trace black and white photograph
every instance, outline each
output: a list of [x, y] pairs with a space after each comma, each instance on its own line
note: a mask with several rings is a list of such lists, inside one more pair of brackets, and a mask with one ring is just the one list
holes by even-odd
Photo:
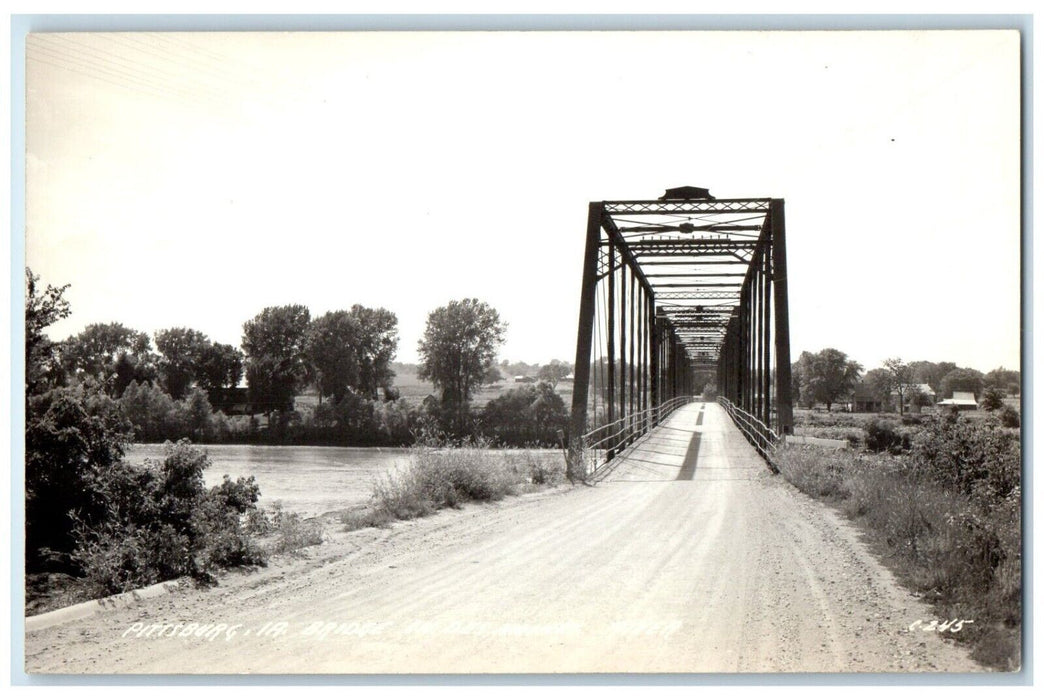
[[12, 585], [24, 586], [24, 674], [39, 679], [108, 675], [639, 674], [866, 674], [1011, 676], [1023, 669], [1023, 36], [1018, 29], [175, 31], [149, 31], [34, 31], [25, 36], [24, 279], [24, 412], [24, 527]]

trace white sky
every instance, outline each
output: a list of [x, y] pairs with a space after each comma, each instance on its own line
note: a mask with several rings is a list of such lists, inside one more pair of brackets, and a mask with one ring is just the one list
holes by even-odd
[[501, 357], [532, 362], [573, 358], [587, 201], [656, 198], [669, 186], [707, 186], [718, 198], [772, 196], [786, 199], [792, 354], [835, 346], [872, 369], [888, 356], [954, 362], [984, 370], [1019, 365], [1019, 58], [1016, 32], [923, 32], [442, 33], [34, 35], [27, 47], [27, 260], [48, 284], [69, 284], [73, 315], [49, 331], [61, 339], [91, 323], [114, 321], [149, 332], [173, 326], [195, 327], [218, 341], [239, 345], [243, 323], [267, 305], [306, 303], [314, 316], [357, 303], [388, 308], [400, 317], [400, 361], [414, 361], [427, 313], [451, 299], [474, 296], [491, 303], [510, 325]]

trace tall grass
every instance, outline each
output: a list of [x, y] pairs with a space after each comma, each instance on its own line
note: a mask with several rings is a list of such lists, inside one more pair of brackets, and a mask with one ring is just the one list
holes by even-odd
[[422, 446], [411, 449], [409, 465], [405, 469], [387, 474], [375, 483], [368, 508], [347, 512], [341, 519], [348, 529], [384, 525], [395, 520], [407, 520], [425, 516], [441, 509], [458, 507], [466, 502], [490, 502], [560, 482], [564, 473], [564, 459], [558, 454], [542, 454], [529, 451], [507, 451], [491, 450], [481, 446], [439, 447]]
[[811, 446], [789, 446], [780, 452], [778, 462], [782, 474], [801, 491], [832, 503], [861, 526], [900, 580], [931, 601], [940, 620], [964, 619], [976, 621], [964, 627], [956, 638], [971, 645], [973, 657], [986, 665], [1003, 670], [1017, 670], [1021, 664], [1021, 530], [1019, 489], [986, 501], [973, 492], [942, 481], [918, 464], [914, 456], [827, 451]]
[[276, 502], [269, 511], [259, 508], [248, 515], [246, 525], [248, 532], [263, 537], [265, 550], [272, 554], [294, 553], [304, 548], [320, 544], [324, 541], [323, 523], [317, 518], [304, 519], [298, 512], [284, 510], [281, 502]]

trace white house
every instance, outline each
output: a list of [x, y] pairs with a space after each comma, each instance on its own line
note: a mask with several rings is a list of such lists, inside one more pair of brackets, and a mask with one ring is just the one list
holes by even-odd
[[958, 392], [954, 391], [952, 398], [943, 400], [938, 403], [939, 406], [944, 407], [954, 406], [959, 410], [974, 410], [978, 408], [978, 404], [976, 400], [973, 392]]

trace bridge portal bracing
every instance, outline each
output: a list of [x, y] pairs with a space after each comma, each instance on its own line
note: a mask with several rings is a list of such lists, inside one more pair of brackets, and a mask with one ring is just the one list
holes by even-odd
[[592, 429], [626, 437], [619, 441], [601, 440], [607, 461], [659, 420], [657, 407], [671, 405], [713, 383], [723, 397], [779, 435], [793, 432], [784, 212], [784, 200], [773, 198], [715, 199], [704, 188], [672, 188], [661, 199], [590, 202], [577, 340], [570, 443], [574, 454], [585, 448], [582, 438], [592, 436]]

